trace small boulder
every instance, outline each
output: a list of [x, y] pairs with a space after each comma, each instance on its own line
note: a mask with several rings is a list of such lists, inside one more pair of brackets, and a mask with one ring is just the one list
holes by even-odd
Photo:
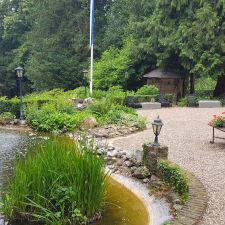
[[149, 173], [146, 167], [142, 166], [144, 167], [138, 167], [134, 172], [132, 175], [134, 177], [139, 179], [143, 179], [148, 177], [149, 175]]
[[143, 151], [139, 150], [136, 150], [135, 155], [135, 157], [138, 162], [142, 162], [143, 160]]
[[112, 157], [117, 157], [118, 151], [116, 150], [112, 150], [114, 151], [109, 151], [107, 152], [107, 156]]
[[150, 179], [151, 182], [160, 181], [160, 179], [154, 175], [152, 175]]
[[144, 180], [143, 178], [143, 183], [147, 184], [149, 181], [148, 177], [147, 179], [146, 177]]
[[117, 166], [119, 166], [119, 167], [123, 165], [123, 159], [119, 159], [117, 162]]
[[87, 118], [86, 118], [82, 121], [80, 125], [80, 129], [85, 130], [92, 129], [96, 127], [97, 127], [98, 124], [97, 123], [96, 119], [93, 117], [89, 117]]
[[167, 197], [170, 203], [171, 202], [175, 204], [181, 204], [181, 202], [179, 198], [179, 195], [173, 192], [172, 192], [168, 194]]
[[174, 204], [173, 207], [176, 211], [178, 211], [182, 210], [183, 206], [179, 204]]

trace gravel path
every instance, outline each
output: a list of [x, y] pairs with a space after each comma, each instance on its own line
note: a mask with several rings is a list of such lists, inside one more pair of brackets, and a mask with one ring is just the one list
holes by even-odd
[[[140, 110], [139, 115], [146, 117], [147, 121], [151, 121], [159, 115], [162, 120], [163, 120], [164, 126], [160, 135], [159, 138], [160, 143], [169, 146], [169, 159], [174, 162], [180, 165], [194, 174], [202, 181], [207, 190], [209, 199], [207, 211], [200, 225], [225, 225], [225, 140], [216, 139], [216, 144], [209, 144], [212, 136], [212, 128], [207, 125], [213, 114], [219, 114], [225, 111], [225, 108], [208, 109], [190, 108], [167, 108], [169, 109], [151, 110]], [[131, 135], [125, 138], [115, 139], [113, 143], [115, 146], [128, 151], [132, 153], [141, 148], [142, 144], [148, 141], [153, 141], [154, 137], [150, 123], [147, 130], [143, 132]], [[225, 137], [225, 133], [219, 132], [218, 135]]]

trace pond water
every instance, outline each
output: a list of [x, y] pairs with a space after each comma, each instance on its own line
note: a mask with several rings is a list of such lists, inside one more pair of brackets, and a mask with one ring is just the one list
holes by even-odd
[[[148, 214], [143, 204], [134, 194], [124, 187], [115, 181], [110, 178], [107, 185], [107, 192], [106, 205], [103, 213], [103, 217], [101, 221], [94, 224], [96, 225], [148, 225]], [[13, 170], [13, 166], [16, 159], [25, 154], [28, 145], [34, 143], [30, 137], [24, 133], [7, 131], [0, 130], [0, 190], [4, 190], [8, 179]], [[6, 225], [3, 219], [0, 219], [0, 225]]]
[[122, 185], [118, 183], [112, 179], [110, 179], [107, 188], [107, 195], [105, 211], [103, 213], [103, 217], [101, 221], [95, 224], [98, 225], [147, 225], [148, 223], [148, 214], [142, 202], [130, 191]]

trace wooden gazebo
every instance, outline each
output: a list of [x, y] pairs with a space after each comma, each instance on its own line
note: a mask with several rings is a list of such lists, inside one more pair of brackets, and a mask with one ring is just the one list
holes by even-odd
[[150, 85], [154, 85], [157, 87], [158, 87], [160, 93], [163, 94], [168, 94], [166, 93], [174, 94], [174, 97], [177, 99], [183, 96], [184, 88], [184, 77], [181, 75], [171, 72], [169, 72], [163, 71], [159, 69], [156, 69], [144, 75], [144, 78], [147, 78], [147, 84]]

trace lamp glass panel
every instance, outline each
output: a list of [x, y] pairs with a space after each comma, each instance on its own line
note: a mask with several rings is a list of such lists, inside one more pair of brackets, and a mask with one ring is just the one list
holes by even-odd
[[157, 135], [159, 135], [161, 131], [162, 127], [162, 125], [157, 125]]
[[17, 70], [17, 73], [18, 77], [22, 77], [23, 73], [23, 71], [24, 70], [21, 69]]
[[154, 124], [152, 125], [154, 134], [157, 135], [157, 126], [158, 125]]

